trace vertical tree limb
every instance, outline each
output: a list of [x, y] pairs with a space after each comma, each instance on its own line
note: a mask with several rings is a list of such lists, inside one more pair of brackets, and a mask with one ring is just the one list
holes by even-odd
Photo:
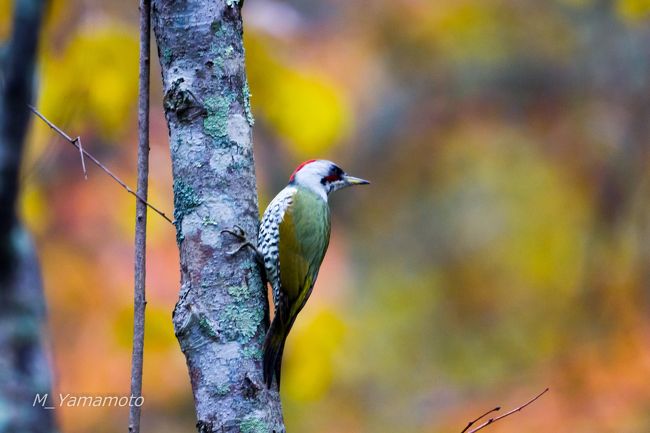
[[175, 216], [181, 268], [181, 293], [173, 317], [176, 335], [188, 365], [200, 432], [284, 432], [280, 401], [277, 391], [267, 389], [262, 380], [261, 360], [263, 339], [268, 325], [268, 303], [259, 268], [249, 250], [230, 257], [225, 252], [232, 247], [233, 238], [220, 236], [220, 231], [238, 224], [253, 238], [257, 233], [259, 216], [251, 134], [253, 121], [250, 111], [248, 86], [245, 72], [241, 4], [239, 0], [153, 0], [152, 19], [162, 71], [165, 113], [169, 128], [175, 203]]
[[[136, 206], [134, 270], [134, 327], [131, 378], [131, 396], [137, 398], [142, 395], [142, 379], [146, 298], [145, 293], [146, 271], [146, 238], [148, 182], [149, 162], [149, 94], [150, 66], [150, 0], [140, 0], [139, 4], [140, 14], [140, 47], [139, 72], [138, 125], [139, 134], [137, 170], [138, 171], [137, 196], [144, 200], [136, 199]], [[140, 425], [141, 407], [138, 403], [130, 406], [129, 419], [129, 432], [140, 433]]]
[[50, 378], [49, 367], [41, 336], [45, 313], [45, 307], [39, 265], [30, 236], [19, 222], [16, 211], [19, 188], [19, 174], [29, 116], [28, 104], [33, 100], [34, 76], [39, 34], [45, 2], [41, 0], [17, 0], [14, 4], [14, 18], [12, 31], [2, 70], [3, 85], [0, 96], [0, 415], [0, 432], [46, 433], [55, 430], [52, 412], [35, 403], [36, 394], [43, 396], [50, 392]]

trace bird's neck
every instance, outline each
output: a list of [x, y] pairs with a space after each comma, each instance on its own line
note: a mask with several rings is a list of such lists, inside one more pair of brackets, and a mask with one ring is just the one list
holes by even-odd
[[315, 184], [307, 183], [294, 183], [294, 187], [300, 192], [306, 192], [304, 193], [314, 194], [324, 201], [326, 204], [328, 201], [328, 196], [327, 192], [323, 186], [323, 185], [319, 183]]

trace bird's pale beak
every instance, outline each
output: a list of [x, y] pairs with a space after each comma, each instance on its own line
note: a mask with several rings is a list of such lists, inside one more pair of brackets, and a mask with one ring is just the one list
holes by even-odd
[[347, 175], [344, 175], [344, 179], [347, 185], [359, 185], [370, 184], [370, 182], [366, 180], [359, 178]]

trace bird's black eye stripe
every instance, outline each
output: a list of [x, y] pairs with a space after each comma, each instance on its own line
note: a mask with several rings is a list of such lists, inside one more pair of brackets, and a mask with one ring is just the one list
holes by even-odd
[[324, 185], [328, 182], [333, 182], [341, 180], [341, 178], [344, 173], [342, 169], [340, 167], [336, 166], [332, 166], [329, 171], [329, 172], [328, 176], [322, 178], [320, 183]]

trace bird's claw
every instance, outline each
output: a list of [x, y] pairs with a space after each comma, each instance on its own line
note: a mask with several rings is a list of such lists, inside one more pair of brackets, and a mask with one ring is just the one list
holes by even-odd
[[244, 248], [249, 247], [256, 251], [257, 251], [257, 247], [250, 242], [246, 234], [245, 230], [238, 225], [234, 225], [232, 229], [225, 229], [221, 230], [221, 234], [226, 233], [230, 234], [240, 240], [241, 242], [234, 250], [225, 252], [227, 255], [232, 256], [236, 254]]
[[247, 241], [242, 243], [239, 246], [233, 250], [229, 251], [226, 252], [227, 255], [232, 256], [236, 254], [244, 248], [247, 247], [255, 248], [255, 246], [249, 242]]
[[225, 229], [221, 230], [221, 233], [228, 233], [234, 236], [240, 240], [243, 241], [247, 241], [247, 238], [246, 233], [239, 225], [235, 225], [234, 224], [233, 229]]

